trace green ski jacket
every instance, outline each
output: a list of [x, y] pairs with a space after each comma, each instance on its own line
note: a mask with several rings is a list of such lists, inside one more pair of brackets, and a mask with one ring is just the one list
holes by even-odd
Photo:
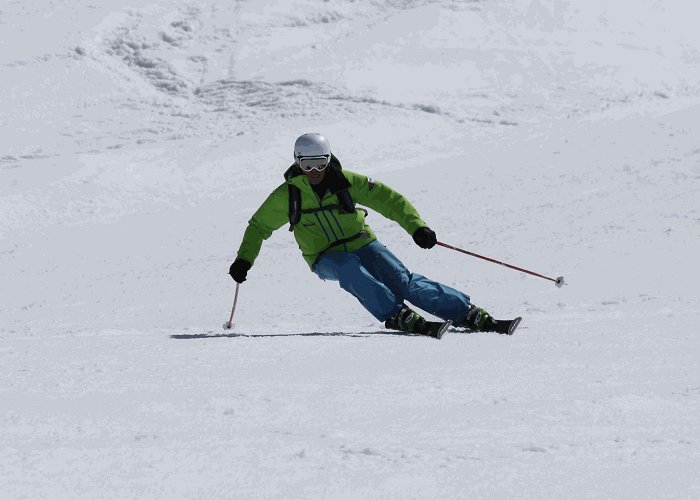
[[[310, 213], [302, 213], [300, 221], [293, 226], [294, 236], [304, 258], [311, 268], [323, 252], [352, 252], [376, 240], [375, 234], [365, 222], [365, 211], [358, 209], [351, 213], [343, 213], [337, 192], [346, 188], [354, 202], [370, 208], [396, 222], [411, 235], [419, 228], [427, 225], [420, 217], [417, 211], [404, 196], [384, 184], [375, 181], [368, 177], [342, 169], [335, 158], [329, 167], [334, 171], [326, 173], [335, 177], [332, 189], [321, 200], [312, 188], [308, 179], [294, 164], [285, 174], [286, 181], [273, 191], [250, 219], [238, 252], [237, 257], [253, 264], [260, 251], [263, 241], [270, 237], [272, 232], [289, 223], [289, 183], [301, 190], [301, 209]], [[323, 209], [335, 205], [336, 208]]]

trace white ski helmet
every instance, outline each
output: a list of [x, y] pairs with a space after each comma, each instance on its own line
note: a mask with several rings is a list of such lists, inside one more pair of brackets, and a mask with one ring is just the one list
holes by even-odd
[[300, 157], [325, 157], [330, 161], [331, 155], [331, 151], [330, 144], [327, 138], [321, 134], [317, 133], [308, 133], [299, 137], [296, 141], [294, 147], [294, 158], [296, 163], [298, 163]]

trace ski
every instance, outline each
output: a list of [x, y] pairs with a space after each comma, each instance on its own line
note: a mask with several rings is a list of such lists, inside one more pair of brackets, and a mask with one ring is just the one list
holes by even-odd
[[517, 317], [511, 320], [496, 320], [496, 331], [500, 334], [512, 335], [515, 331], [519, 325], [523, 317]]
[[426, 321], [426, 328], [425, 333], [420, 334], [428, 336], [438, 339], [438, 340], [442, 338], [445, 332], [449, 329], [452, 324], [452, 320], [448, 320], [444, 322], [440, 322]]
[[477, 330], [460, 326], [454, 327], [468, 333], [487, 332], [495, 332], [501, 334], [508, 335], [512, 335], [518, 327], [523, 317], [517, 317], [510, 320], [495, 320], [495, 325], [493, 329], [485, 330]]

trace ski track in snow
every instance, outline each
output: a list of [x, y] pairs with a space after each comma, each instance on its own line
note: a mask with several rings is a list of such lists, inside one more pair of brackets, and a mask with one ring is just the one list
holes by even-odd
[[[0, 482], [4, 498], [700, 498], [700, 347], [697, 255], [700, 251], [700, 148], [697, 143], [700, 106], [700, 55], [693, 3], [639, 2], [634, 9], [597, 0], [587, 3], [400, 0], [357, 2], [149, 2], [137, 8], [112, 0], [96, 4], [9, 3], [0, 7], [0, 247]], [[388, 332], [343, 292], [310, 274], [285, 228], [270, 237], [242, 289], [232, 332], [217, 327], [229, 316], [234, 287], [226, 273], [248, 219], [283, 176], [295, 137], [306, 130], [327, 133], [345, 168], [366, 173], [407, 194], [442, 241], [567, 280], [565, 288], [442, 249], [422, 251], [395, 224], [372, 212], [368, 221], [386, 244], [415, 271], [466, 291], [497, 317], [525, 317], [514, 337], [451, 331], [440, 341]]]

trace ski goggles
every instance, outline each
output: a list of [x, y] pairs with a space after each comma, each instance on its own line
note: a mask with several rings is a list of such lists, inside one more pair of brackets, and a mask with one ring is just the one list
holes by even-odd
[[310, 172], [314, 170], [319, 171], [323, 171], [328, 165], [330, 161], [329, 156], [311, 156], [309, 157], [299, 157], [297, 160], [298, 164], [302, 171], [306, 172]]

